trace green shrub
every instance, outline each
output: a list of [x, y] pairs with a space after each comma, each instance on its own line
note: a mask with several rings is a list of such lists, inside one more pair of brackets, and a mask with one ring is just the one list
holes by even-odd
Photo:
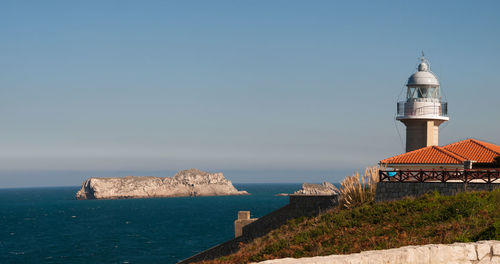
[[480, 240], [500, 240], [500, 220], [498, 220], [486, 228], [480, 233], [476, 236], [474, 238], [475, 241]]

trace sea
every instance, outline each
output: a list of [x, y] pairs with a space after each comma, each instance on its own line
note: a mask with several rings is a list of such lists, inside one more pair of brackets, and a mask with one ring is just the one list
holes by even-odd
[[239, 210], [251, 211], [251, 217], [260, 217], [288, 204], [288, 197], [274, 196], [279, 193], [290, 193], [299, 189], [301, 184], [296, 184], [234, 184], [237, 189], [248, 191], [252, 195], [242, 196], [190, 197], [110, 200], [75, 200], [75, 194], [80, 187], [60, 187], [0, 189], [0, 263], [175, 263], [234, 237], [234, 221]]

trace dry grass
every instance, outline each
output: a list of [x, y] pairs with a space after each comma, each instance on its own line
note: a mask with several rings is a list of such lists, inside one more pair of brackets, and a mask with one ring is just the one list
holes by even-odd
[[377, 166], [373, 166], [365, 169], [364, 175], [360, 175], [358, 171], [353, 176], [348, 176], [341, 182], [341, 186], [340, 191], [341, 195], [340, 206], [346, 208], [352, 208], [360, 205], [374, 200], [376, 191], [376, 184], [379, 178], [378, 173], [379, 169], [384, 169]]

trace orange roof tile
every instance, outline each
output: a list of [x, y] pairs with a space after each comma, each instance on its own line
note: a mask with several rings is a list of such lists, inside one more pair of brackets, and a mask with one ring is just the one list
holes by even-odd
[[441, 147], [458, 155], [459, 155], [467, 160], [472, 160], [478, 162], [493, 162], [494, 157], [500, 156], [500, 146], [493, 144], [481, 141], [474, 139], [467, 139]]
[[437, 146], [432, 146], [426, 147], [399, 155], [379, 161], [383, 164], [461, 164], [466, 160], [472, 160], [478, 162], [482, 162], [486, 163], [493, 162], [494, 157], [500, 156], [500, 146], [494, 144], [481, 141], [474, 139], [467, 139], [441, 147]]
[[387, 164], [461, 164], [465, 161], [463, 158], [449, 151], [437, 146], [429, 146], [423, 148], [412, 151], [399, 155], [380, 161], [380, 163]]

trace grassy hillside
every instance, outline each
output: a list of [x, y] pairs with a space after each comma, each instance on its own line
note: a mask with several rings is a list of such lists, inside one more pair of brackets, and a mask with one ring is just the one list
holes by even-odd
[[455, 196], [442, 196], [437, 193], [430, 194], [416, 199], [406, 199], [394, 202], [378, 203], [371, 202], [351, 209], [336, 209], [316, 217], [295, 219], [278, 229], [261, 238], [257, 239], [250, 244], [242, 245], [240, 250], [235, 254], [205, 263], [245, 263], [269, 259], [289, 257], [301, 257], [322, 255], [355, 253], [361, 251], [399, 247], [407, 245], [417, 245], [433, 243], [445, 243], [462, 242], [493, 239], [500, 240], [500, 190], [490, 192], [480, 192], [462, 193]]

